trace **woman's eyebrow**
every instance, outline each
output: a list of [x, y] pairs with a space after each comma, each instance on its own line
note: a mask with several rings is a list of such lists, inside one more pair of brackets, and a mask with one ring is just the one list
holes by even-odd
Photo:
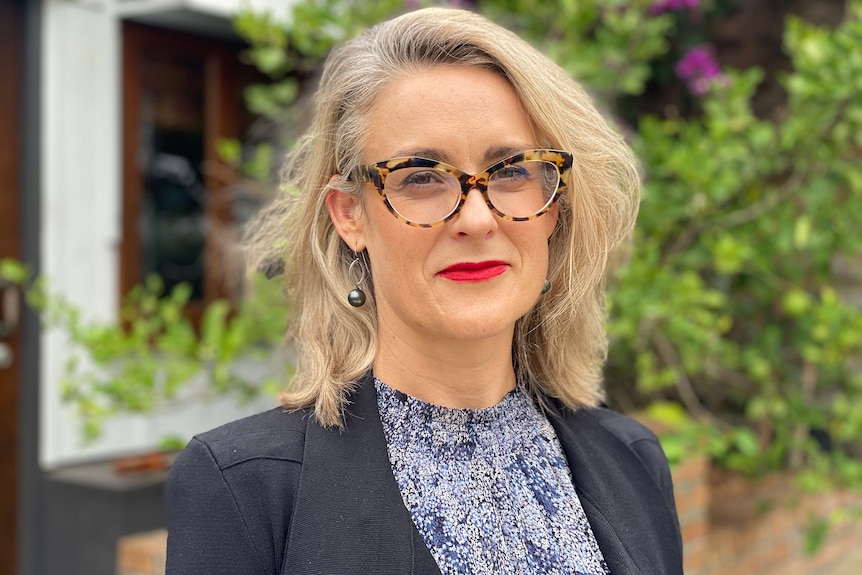
[[535, 148], [535, 145], [510, 145], [508, 146], [497, 146], [490, 148], [485, 152], [484, 163], [489, 165], [504, 158], [506, 158], [524, 151]]
[[440, 161], [446, 163], [451, 163], [452, 159], [445, 151], [437, 148], [423, 148], [419, 149], [405, 149], [397, 151], [395, 153], [392, 157], [398, 158], [401, 157], [420, 157]]
[[[448, 164], [458, 168], [458, 159], [453, 157], [444, 150], [437, 148], [421, 148], [419, 149], [404, 149], [396, 151], [392, 156], [393, 158], [410, 157], [421, 157], [438, 161]], [[483, 157], [483, 164], [489, 165], [504, 158], [512, 156], [525, 150], [531, 149], [536, 146], [530, 145], [505, 145], [491, 147], [486, 150]]]

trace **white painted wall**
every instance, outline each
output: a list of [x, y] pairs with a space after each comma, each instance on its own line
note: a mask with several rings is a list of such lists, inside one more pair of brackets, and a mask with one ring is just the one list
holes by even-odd
[[[82, 308], [89, 319], [114, 320], [118, 304], [118, 254], [121, 232], [121, 63], [120, 12], [134, 4], [139, 11], [178, 7], [214, 11], [228, 16], [243, 0], [48, 0], [43, 4], [42, 97], [42, 269], [53, 287]], [[68, 463], [149, 448], [167, 433], [187, 436], [275, 404], [269, 400], [240, 408], [225, 401], [200, 403], [189, 408], [153, 417], [125, 417], [112, 423], [101, 441], [85, 448], [80, 444], [80, 421], [60, 400], [59, 384], [70, 351], [61, 333], [46, 332], [41, 341], [40, 463], [47, 469]], [[253, 5], [276, 4], [281, 10], [286, 3], [273, 0], [254, 0]]]
[[[154, 12], [166, 12], [178, 10], [189, 10], [197, 13], [230, 18], [239, 8], [248, 7], [258, 11], [268, 11], [274, 15], [288, 14], [287, 8], [292, 4], [292, 0], [113, 0], [114, 9], [122, 15], [143, 14]], [[105, 2], [110, 0], [88, 0], [91, 2]], [[85, 3], [87, 0], [79, 0]]]

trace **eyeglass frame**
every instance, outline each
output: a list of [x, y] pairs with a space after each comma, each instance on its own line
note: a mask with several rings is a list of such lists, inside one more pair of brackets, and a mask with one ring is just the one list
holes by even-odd
[[[392, 215], [402, 222], [412, 227], [429, 228], [440, 226], [455, 217], [461, 210], [471, 190], [476, 189], [480, 192], [488, 208], [496, 215], [506, 221], [529, 221], [537, 219], [549, 211], [562, 194], [568, 189], [566, 182], [573, 165], [573, 154], [567, 151], [543, 148], [522, 151], [496, 162], [478, 174], [472, 175], [443, 162], [418, 156], [405, 156], [363, 165], [356, 169], [360, 181], [373, 183], [381, 200]], [[397, 211], [390, 202], [385, 192], [385, 180], [387, 175], [396, 170], [415, 167], [438, 169], [455, 177], [461, 186], [461, 192], [459, 200], [452, 210], [440, 220], [430, 223], [419, 223], [409, 220]], [[488, 185], [493, 174], [507, 166], [524, 161], [540, 161], [555, 165], [559, 176], [556, 188], [546, 205], [538, 212], [529, 216], [512, 216], [504, 213], [494, 206], [488, 194]]]

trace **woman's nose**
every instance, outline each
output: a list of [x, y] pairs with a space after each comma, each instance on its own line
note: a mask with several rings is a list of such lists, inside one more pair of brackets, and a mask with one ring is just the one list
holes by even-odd
[[463, 234], [483, 236], [497, 228], [497, 220], [494, 214], [486, 202], [484, 197], [478, 188], [472, 187], [468, 193], [463, 205], [456, 217], [452, 221], [453, 227], [458, 233]]

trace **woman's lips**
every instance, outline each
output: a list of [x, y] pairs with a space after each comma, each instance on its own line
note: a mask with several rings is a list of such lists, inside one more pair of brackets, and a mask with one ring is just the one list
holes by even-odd
[[438, 275], [450, 280], [467, 282], [474, 281], [485, 281], [503, 274], [508, 269], [508, 263], [501, 261], [485, 261], [483, 262], [463, 262], [448, 267], [438, 273]]

